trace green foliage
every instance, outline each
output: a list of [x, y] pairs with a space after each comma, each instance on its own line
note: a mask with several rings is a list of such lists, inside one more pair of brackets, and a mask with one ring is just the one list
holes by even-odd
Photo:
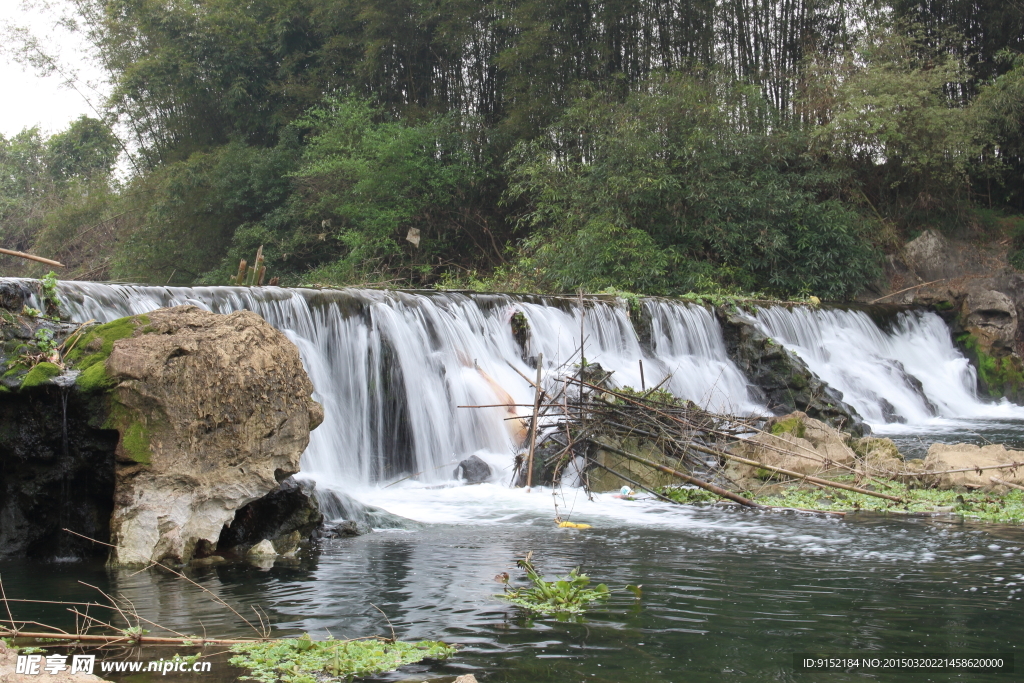
[[[681, 406], [685, 404], [683, 400], [678, 398], [667, 390], [659, 388], [655, 389], [639, 390], [627, 385], [615, 389], [616, 393], [639, 400], [673, 406]], [[625, 401], [617, 398], [617, 402], [624, 403]]]
[[[1024, 211], [1022, 16], [1013, 3], [915, 1], [782, 3], [768, 11], [743, 2], [578, 3], [570, 0], [422, 3], [361, 0], [201, 0], [73, 0], [74, 20], [93, 43], [113, 87], [101, 120], [83, 117], [49, 139], [33, 128], [0, 141], [0, 240], [5, 247], [40, 253], [70, 265], [67, 277], [223, 285], [261, 244], [268, 269], [285, 284], [435, 285], [474, 289], [723, 294], [759, 291], [771, 296], [846, 299], [879, 274], [879, 249], [894, 249], [919, 225], [968, 229], [981, 203], [1010, 213]], [[43, 275], [42, 266], [2, 256], [4, 275]], [[406, 241], [418, 229], [419, 246]]]
[[901, 498], [907, 502], [902, 504], [868, 495], [834, 489], [825, 491], [820, 488], [802, 488], [798, 486], [788, 486], [779, 493], [760, 494], [756, 492], [743, 494], [764, 505], [826, 511], [845, 511], [860, 510], [899, 513], [913, 512], [930, 513], [945, 511], [960, 514], [965, 517], [987, 522], [1020, 524], [1024, 522], [1024, 491], [1014, 490], [1006, 494], [994, 494], [979, 490], [962, 493], [952, 490], [943, 490], [924, 488], [915, 488], [896, 482], [873, 482], [877, 491]]
[[498, 596], [513, 604], [535, 613], [550, 615], [582, 614], [593, 602], [606, 600], [610, 593], [606, 584], [600, 584], [593, 588], [589, 588], [590, 578], [579, 572], [579, 568], [574, 568], [567, 577], [553, 581], [545, 581], [537, 572], [531, 560], [532, 552], [526, 558], [516, 562], [525, 572], [532, 587], [524, 588], [509, 588], [506, 580], [505, 592]]
[[75, 178], [89, 178], [98, 175], [107, 176], [111, 173], [120, 150], [120, 143], [110, 129], [100, 121], [83, 115], [76, 120], [65, 130], [49, 138], [46, 142], [45, 162], [49, 173], [55, 180], [66, 181]]
[[[298, 122], [310, 130], [301, 168], [296, 174], [298, 200], [304, 203], [306, 216], [321, 224], [325, 237], [330, 234], [340, 248], [341, 259], [304, 277], [307, 282], [339, 284], [362, 281], [380, 272], [405, 274], [413, 282], [431, 274], [430, 263], [443, 254], [460, 222], [466, 190], [481, 180], [479, 167], [470, 162], [461, 132], [454, 119], [440, 116], [421, 123], [378, 121], [381, 114], [365, 100], [333, 97]], [[410, 230], [418, 231], [418, 245], [406, 241]]]
[[42, 297], [44, 301], [47, 312], [56, 317], [59, 317], [61, 302], [58, 293], [56, 274], [51, 270], [47, 275], [42, 278], [40, 282]]
[[528, 205], [522, 221], [535, 231], [524, 243], [530, 263], [546, 286], [567, 292], [579, 287], [594, 291], [610, 286], [649, 293], [688, 292], [722, 282], [738, 290], [763, 290], [788, 295], [813, 292], [834, 300], [850, 295], [879, 272], [877, 257], [867, 238], [868, 222], [841, 201], [839, 177], [806, 155], [807, 142], [800, 132], [778, 125], [757, 131], [734, 117], [742, 102], [757, 101], [758, 93], [707, 74], [702, 77], [676, 75], [653, 79], [622, 102], [601, 93], [579, 100], [538, 140], [520, 145], [509, 164], [509, 200]]
[[373, 639], [349, 641], [312, 641], [308, 635], [295, 639], [287, 639], [232, 645], [231, 650], [235, 655], [229, 660], [232, 665], [249, 669], [250, 674], [240, 678], [265, 683], [316, 683], [320, 681], [349, 681], [356, 677], [365, 677], [394, 670], [402, 666], [419, 662], [425, 659], [445, 659], [455, 654], [457, 649], [438, 641], [423, 641], [416, 643]]

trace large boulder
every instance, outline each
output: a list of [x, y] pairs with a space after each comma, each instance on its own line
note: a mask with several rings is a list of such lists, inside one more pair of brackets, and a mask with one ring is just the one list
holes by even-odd
[[[937, 473], [928, 477], [929, 481], [939, 488], [947, 489], [963, 486], [969, 488], [993, 488], [992, 477], [1024, 486], [1024, 451], [1007, 450], [1004, 445], [991, 445], [981, 446], [963, 443], [951, 444], [934, 443], [930, 446], [924, 462], [924, 470]], [[1020, 463], [1020, 467], [1000, 469], [979, 469], [1004, 464]], [[945, 473], [949, 470], [967, 469], [970, 471]]]
[[110, 388], [111, 406], [109, 424], [118, 430], [116, 492], [111, 520], [112, 564], [141, 564], [157, 561], [187, 562], [200, 544], [213, 546], [238, 509], [276, 489], [279, 483], [299, 470], [299, 457], [307, 446], [310, 431], [323, 420], [322, 408], [310, 398], [313, 387], [303, 368], [297, 347], [255, 313], [243, 311], [221, 316], [189, 305], [125, 319], [116, 329], [118, 338], [110, 346], [104, 339], [86, 339], [85, 353], [110, 351], [104, 363], [105, 378], [90, 381]]
[[961, 322], [963, 329], [974, 337], [982, 350], [992, 356], [1000, 356], [1012, 351], [1017, 334], [1018, 316], [1015, 303], [1007, 295], [995, 290], [979, 288], [971, 288], [962, 305]]
[[[839, 431], [819, 420], [810, 417], [805, 413], [796, 411], [788, 415], [768, 420], [763, 432], [734, 446], [732, 450], [734, 454], [772, 466], [810, 475], [837, 474], [857, 465], [856, 455], [849, 445], [850, 435]], [[750, 472], [741, 466], [736, 473], [740, 476], [749, 476]]]

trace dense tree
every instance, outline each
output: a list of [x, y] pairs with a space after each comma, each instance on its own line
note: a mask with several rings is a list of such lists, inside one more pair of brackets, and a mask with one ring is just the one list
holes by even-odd
[[[1021, 52], [1024, 6], [992, 0], [433, 0], [71, 0], [115, 86], [106, 110], [122, 140], [98, 121], [84, 119], [49, 141], [31, 131], [0, 143], [0, 211], [6, 243], [42, 247], [93, 264], [79, 271], [147, 281], [222, 283], [262, 245], [271, 272], [289, 282], [472, 283], [493, 273], [490, 285], [561, 289], [623, 287], [648, 291], [725, 288], [847, 297], [874, 274], [879, 252], [925, 224], [951, 230], [975, 229], [989, 214], [1022, 209]], [[116, 151], [136, 162], [122, 184], [110, 180]], [[84, 235], [103, 235], [113, 248], [82, 247]]]

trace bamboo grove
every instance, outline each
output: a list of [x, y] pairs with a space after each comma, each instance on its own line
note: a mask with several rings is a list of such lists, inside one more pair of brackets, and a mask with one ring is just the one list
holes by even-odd
[[[883, 257], [926, 226], [969, 237], [1008, 239], [1014, 250], [1024, 246], [1024, 59], [1024, 3], [993, 0], [373, 0], [69, 0], [70, 18], [89, 38], [113, 85], [99, 120], [83, 118], [50, 139], [31, 128], [0, 143], [0, 239], [8, 249], [36, 250], [70, 265], [70, 276], [155, 282], [227, 284], [261, 246], [267, 274], [285, 284], [377, 284], [563, 291], [616, 289], [647, 293], [721, 291], [847, 299], [879, 275]], [[4, 260], [4, 274], [32, 274], [31, 266]]]

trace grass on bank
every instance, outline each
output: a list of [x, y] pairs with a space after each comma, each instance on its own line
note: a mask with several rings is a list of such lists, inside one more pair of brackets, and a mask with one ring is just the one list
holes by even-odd
[[[902, 498], [906, 503], [902, 504], [858, 493], [836, 489], [829, 489], [796, 484], [785, 486], [774, 485], [762, 491], [748, 491], [741, 494], [763, 505], [829, 512], [877, 511], [897, 514], [916, 513], [948, 513], [961, 515], [965, 518], [994, 523], [1015, 524], [1024, 523], [1024, 491], [1016, 490], [1003, 494], [979, 490], [961, 491], [911, 487], [903, 483], [875, 481], [869, 485], [876, 491]], [[715, 502], [717, 497], [701, 489], [666, 487], [661, 493], [681, 503], [698, 504]]]

